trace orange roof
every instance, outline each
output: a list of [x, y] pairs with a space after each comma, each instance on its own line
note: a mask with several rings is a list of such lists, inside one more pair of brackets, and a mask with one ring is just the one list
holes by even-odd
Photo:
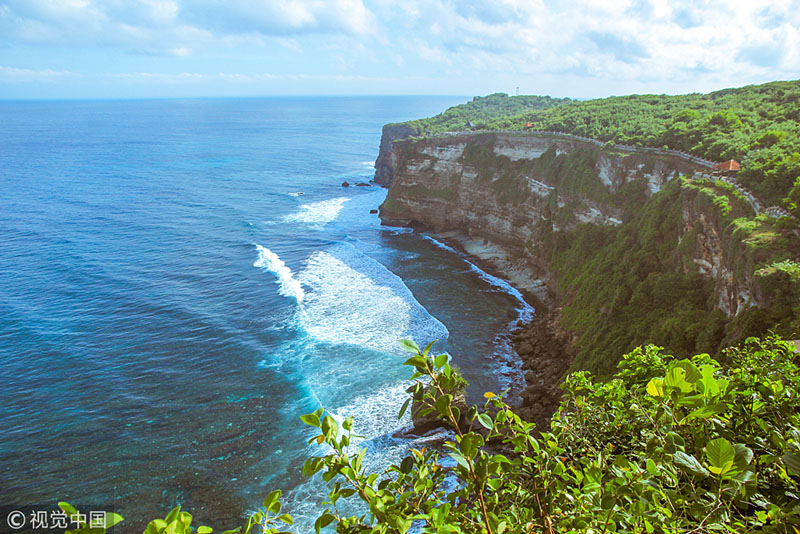
[[713, 168], [714, 170], [727, 171], [738, 171], [741, 167], [740, 163], [732, 159], [725, 162], [717, 164]]

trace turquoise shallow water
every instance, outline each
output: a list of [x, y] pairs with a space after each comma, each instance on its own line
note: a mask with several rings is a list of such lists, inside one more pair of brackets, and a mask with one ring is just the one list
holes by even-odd
[[435, 114], [464, 99], [439, 97], [356, 97], [88, 102], [0, 102], [0, 429], [0, 490], [6, 505], [49, 504], [61, 499], [119, 511], [133, 533], [140, 523], [182, 502], [200, 520], [230, 528], [272, 488], [282, 488], [303, 532], [319, 501], [321, 486], [300, 477], [301, 460], [312, 451], [297, 416], [323, 405], [339, 417], [354, 416], [373, 466], [401, 457], [410, 443], [391, 436], [408, 422], [395, 420], [409, 373], [395, 339], [412, 336], [421, 343], [437, 338], [471, 382], [470, 394], [505, 388], [520, 377], [503, 331], [525, 310], [510, 288], [427, 236], [380, 226], [377, 216], [368, 212], [381, 204], [386, 192], [379, 187], [341, 187], [342, 181], [369, 181], [384, 123]]

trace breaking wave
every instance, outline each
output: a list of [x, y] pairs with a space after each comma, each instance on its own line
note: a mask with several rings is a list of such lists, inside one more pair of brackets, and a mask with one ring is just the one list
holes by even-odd
[[517, 310], [519, 314], [519, 319], [524, 322], [528, 322], [535, 316], [535, 308], [528, 303], [522, 293], [508, 282], [483, 270], [464, 257], [464, 255], [453, 248], [429, 236], [422, 236], [439, 248], [455, 254], [461, 258], [469, 267], [474, 272], [483, 280], [499, 290], [506, 293], [514, 298], [517, 302]]
[[254, 267], [261, 268], [276, 274], [280, 294], [289, 297], [294, 297], [298, 303], [302, 303], [304, 299], [304, 291], [299, 281], [294, 276], [291, 270], [279, 257], [279, 256], [267, 248], [257, 244], [258, 258], [253, 264]]
[[299, 324], [310, 336], [320, 341], [335, 344], [352, 344], [387, 353], [399, 353], [403, 350], [397, 344], [398, 339], [411, 336], [420, 339], [438, 339], [443, 342], [448, 336], [447, 328], [419, 304], [400, 278], [392, 273], [378, 262], [358, 252], [352, 245], [340, 244], [323, 251], [316, 251], [307, 259], [305, 268], [298, 276], [298, 280], [305, 288], [306, 297], [297, 314]]
[[283, 220], [286, 222], [299, 222], [311, 225], [316, 227], [320, 227], [335, 220], [338, 216], [345, 203], [351, 199], [345, 197], [335, 198], [301, 205], [300, 210], [296, 213], [285, 216]]

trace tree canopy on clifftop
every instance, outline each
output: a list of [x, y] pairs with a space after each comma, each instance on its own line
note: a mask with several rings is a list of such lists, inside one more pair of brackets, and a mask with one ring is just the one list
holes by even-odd
[[529, 122], [531, 129], [568, 133], [616, 143], [657, 147], [666, 146], [716, 161], [735, 159], [744, 163], [738, 179], [760, 198], [772, 205], [782, 205], [796, 214], [800, 213], [800, 81], [787, 81], [727, 89], [706, 94], [668, 95], [633, 95], [580, 101], [536, 96], [510, 97], [501, 93], [475, 99], [471, 102], [451, 108], [438, 116], [406, 123], [422, 135], [465, 130], [465, 124], [471, 121], [474, 129], [493, 130], [523, 130]]

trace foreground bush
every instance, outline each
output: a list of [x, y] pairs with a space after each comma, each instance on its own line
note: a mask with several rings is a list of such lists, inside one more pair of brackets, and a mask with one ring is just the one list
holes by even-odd
[[[794, 345], [775, 338], [749, 339], [743, 347], [727, 350], [723, 364], [704, 354], [678, 361], [652, 345], [626, 354], [612, 380], [597, 384], [585, 371], [570, 375], [564, 385], [565, 395], [548, 431], [535, 435], [533, 425], [522, 421], [502, 398], [488, 392], [483, 410], [473, 405], [463, 412], [451, 404], [458, 381], [444, 354], [434, 357], [408, 340], [401, 343], [413, 353], [406, 363], [415, 369], [409, 390], [414, 400], [452, 429], [452, 439], [444, 443], [443, 452], [421, 449], [380, 473], [368, 473], [362, 466], [365, 450], [352, 450], [353, 421], [349, 418], [340, 425], [321, 410], [301, 418], [319, 432], [313, 439], [331, 453], [307, 459], [302, 471], [306, 476], [321, 476], [329, 485], [328, 501], [316, 520], [316, 531], [328, 527], [342, 533], [405, 533], [413, 527], [423, 533], [491, 533], [642, 532], [646, 533], [761, 532], [800, 533], [800, 377]], [[276, 522], [291, 523], [291, 517], [280, 514], [279, 491], [266, 497], [263, 510], [249, 519], [245, 526], [230, 532], [278, 532]], [[152, 522], [146, 533], [190, 532], [191, 515], [175, 510], [165, 519]], [[362, 515], [348, 516], [341, 511], [343, 501], [361, 502]]]

